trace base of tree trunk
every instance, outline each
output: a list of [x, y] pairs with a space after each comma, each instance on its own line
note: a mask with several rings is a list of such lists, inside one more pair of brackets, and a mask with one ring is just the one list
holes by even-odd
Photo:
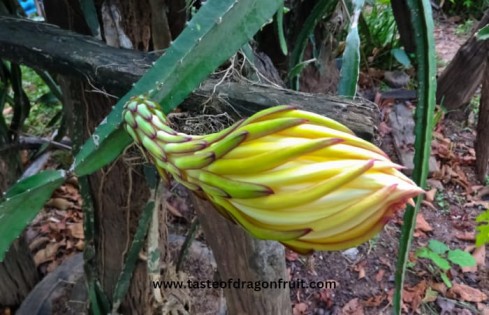
[[15, 241], [11, 246], [5, 257], [5, 260], [0, 265], [0, 306], [12, 306], [17, 307], [29, 293], [31, 290], [39, 280], [39, 275], [31, 255], [30, 254], [29, 249], [22, 236], [21, 238]]
[[220, 280], [227, 284], [231, 283], [231, 288], [224, 289], [228, 314], [242, 315], [246, 314], [255, 315], [284, 315], [291, 314], [291, 305], [289, 293], [289, 288], [266, 289], [256, 290], [252, 288], [237, 288], [236, 283], [246, 281], [250, 283], [262, 283], [263, 287], [271, 282], [289, 281], [285, 265], [284, 248], [279, 242], [258, 240], [254, 238], [237, 225], [232, 223], [221, 217], [210, 203], [192, 195], [191, 199], [200, 220], [206, 239], [210, 246], [216, 259]]

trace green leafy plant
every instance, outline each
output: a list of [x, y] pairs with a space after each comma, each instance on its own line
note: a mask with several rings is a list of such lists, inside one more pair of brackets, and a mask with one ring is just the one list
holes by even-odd
[[489, 243], [489, 209], [486, 210], [486, 211], [482, 213], [476, 218], [476, 222], [480, 223], [480, 225], [476, 227], [478, 234], [477, 232], [476, 241], [476, 246], [482, 246]]
[[472, 28], [474, 25], [474, 20], [472, 19], [467, 19], [462, 23], [458, 25], [457, 26], [455, 29], [455, 34], [459, 36], [464, 36], [470, 34], [470, 32]]
[[362, 64], [383, 68], [391, 68], [394, 60], [400, 63], [403, 67], [407, 68], [411, 67], [411, 63], [405, 51], [401, 48], [397, 28], [392, 9], [390, 5], [390, 1], [368, 1], [361, 18], [359, 27], [361, 42], [361, 48], [364, 60]]
[[450, 0], [444, 2], [442, 8], [444, 12], [450, 14], [448, 15], [453, 15], [465, 17], [472, 16], [478, 19], [483, 15], [485, 10], [489, 7], [489, 0]]
[[449, 289], [452, 285], [447, 273], [455, 264], [461, 267], [471, 267], [476, 265], [475, 259], [468, 253], [460, 249], [451, 250], [446, 244], [436, 240], [430, 240], [427, 246], [419, 248], [416, 252], [416, 257], [423, 258], [430, 260], [430, 267], [431, 271], [439, 275], [442, 280]]
[[299, 83], [300, 73], [305, 66], [303, 63], [304, 52], [311, 34], [313, 33], [316, 26], [322, 19], [326, 19], [333, 14], [335, 8], [338, 2], [337, 0], [319, 0], [316, 4], [307, 18], [297, 38], [289, 60], [289, 69], [296, 69], [293, 76], [289, 74], [289, 83], [292, 89], [297, 90], [299, 89]]
[[444, 195], [442, 193], [438, 193], [438, 191], [435, 197], [435, 202], [440, 209], [440, 210], [443, 214], [447, 214], [449, 209], [448, 208], [448, 204], [446, 200]]

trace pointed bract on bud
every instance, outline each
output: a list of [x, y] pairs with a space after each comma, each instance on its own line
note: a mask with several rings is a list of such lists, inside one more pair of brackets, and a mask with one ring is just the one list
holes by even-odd
[[302, 111], [289, 106], [277, 106], [260, 112], [217, 133], [203, 136], [192, 136], [176, 132], [171, 129], [165, 115], [159, 111], [156, 103], [140, 96], [130, 100], [123, 113], [127, 130], [133, 139], [145, 147], [162, 176], [172, 178], [210, 200], [227, 219], [232, 219], [257, 238], [275, 240], [300, 253], [309, 253], [315, 250], [339, 250], [357, 246], [377, 234], [393, 215], [415, 196], [423, 192], [415, 183], [400, 172], [400, 166], [390, 161], [386, 154], [376, 146], [355, 136], [353, 132], [338, 122], [313, 113]]

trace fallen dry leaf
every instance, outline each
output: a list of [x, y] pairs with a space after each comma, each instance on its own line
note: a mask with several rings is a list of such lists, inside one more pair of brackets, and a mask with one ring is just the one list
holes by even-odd
[[457, 298], [457, 297], [465, 301], [470, 302], [482, 302], [487, 300], [487, 295], [482, 292], [479, 290], [471, 287], [467, 285], [463, 284], [454, 283], [452, 287], [448, 290], [447, 294], [448, 294], [453, 298]]
[[406, 304], [410, 304], [410, 306], [413, 311], [417, 311], [422, 302], [423, 298], [424, 298], [427, 287], [427, 284], [425, 280], [423, 280], [413, 287], [407, 288], [403, 290], [403, 300]]
[[384, 269], [380, 269], [377, 273], [375, 277], [375, 281], [377, 282], [381, 282], [385, 273], [385, 270]]
[[171, 204], [168, 202], [166, 202], [166, 207], [169, 211], [172, 214], [177, 217], [178, 217], [182, 218], [183, 216], [179, 210]]
[[464, 204], [463, 206], [464, 208], [471, 207], [476, 207], [480, 206], [484, 208], [489, 208], [489, 201], [475, 200], [469, 202]]
[[307, 311], [308, 307], [309, 306], [305, 303], [297, 303], [299, 304], [295, 304], [293, 308], [293, 315], [305, 315]]
[[473, 232], [464, 231], [466, 232], [457, 232], [455, 235], [455, 237], [461, 240], [470, 241], [474, 241], [475, 239], [475, 232], [471, 231]]
[[329, 309], [333, 304], [334, 290], [325, 288], [320, 290], [317, 295], [318, 295], [318, 300], [326, 304]]
[[385, 257], [380, 257], [379, 260], [382, 264], [388, 267], [389, 267], [389, 269], [393, 268], [391, 266], [391, 262]]
[[446, 286], [443, 282], [438, 282], [440, 283], [431, 283], [430, 286], [432, 289], [444, 295], [446, 294], [448, 288]]
[[485, 265], [486, 251], [486, 247], [484, 246], [480, 246], [475, 249], [472, 255], [476, 261], [476, 264], [479, 266], [483, 266]]
[[341, 315], [363, 315], [364, 313], [364, 308], [362, 304], [360, 302], [358, 298], [354, 298], [344, 305], [340, 312]]
[[299, 255], [295, 252], [292, 251], [288, 249], [286, 249], [285, 252], [285, 256], [286, 260], [292, 262], [292, 261], [296, 261], [298, 259]]
[[73, 203], [63, 198], [51, 198], [46, 204], [46, 206], [48, 206], [56, 208], [60, 210], [66, 210], [69, 208], [73, 207]]
[[481, 303], [477, 303], [477, 308], [480, 312], [481, 315], [489, 315], [489, 305], [488, 305]]
[[78, 223], [70, 224], [68, 228], [72, 237], [80, 239], [84, 239], [83, 224], [82, 222], [76, 222]]
[[371, 307], [377, 307], [381, 305], [384, 301], [386, 298], [386, 296], [384, 295], [377, 295], [372, 297], [371, 297], [366, 300], [363, 300], [362, 303], [364, 306]]
[[424, 232], [429, 232], [433, 230], [434, 229], [430, 226], [421, 213], [419, 213], [417, 214], [416, 223], [416, 229], [418, 229]]
[[362, 267], [360, 267], [358, 273], [359, 271], [358, 279], [366, 278], [365, 277], [366, 273], [364, 268]]
[[433, 203], [426, 200], [423, 200], [422, 203], [422, 205], [426, 206], [435, 211], [439, 210], [432, 204]]
[[80, 251], [82, 251], [84, 249], [85, 245], [84, 241], [81, 239], [75, 244], [75, 248]]
[[358, 279], [360, 279], [365, 278], [366, 274], [365, 267], [367, 262], [365, 259], [354, 266], [354, 269], [357, 273], [358, 271]]
[[438, 292], [429, 287], [428, 287], [426, 291], [425, 295], [422, 301], [424, 303], [429, 302], [433, 302], [437, 299], [438, 295]]
[[34, 251], [40, 248], [50, 241], [50, 238], [41, 236], [40, 237], [36, 237], [29, 245], [29, 249], [32, 251]]
[[59, 248], [65, 244], [59, 243], [48, 243], [46, 247], [40, 250], [35, 254], [33, 260], [34, 258], [35, 265], [38, 266], [46, 262], [51, 261], [54, 259]]
[[430, 190], [425, 193], [425, 199], [429, 202], [433, 202], [435, 198], [436, 192], [437, 194], [437, 190], [438, 189], [434, 188]]
[[384, 136], [388, 134], [392, 131], [392, 127], [391, 129], [385, 122], [381, 122], [379, 125], [379, 132], [381, 136]]

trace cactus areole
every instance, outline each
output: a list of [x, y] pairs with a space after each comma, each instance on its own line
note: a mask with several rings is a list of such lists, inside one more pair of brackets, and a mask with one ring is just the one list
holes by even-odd
[[168, 183], [171, 178], [213, 203], [218, 211], [226, 218], [237, 223], [254, 236], [260, 239], [275, 240], [300, 253], [309, 253], [315, 250], [339, 250], [357, 246], [377, 234], [391, 217], [422, 191], [416, 184], [400, 172], [400, 166], [390, 161], [386, 154], [374, 145], [355, 136], [351, 130], [334, 120], [289, 106], [278, 106], [261, 111], [219, 132], [201, 136], [195, 136], [177, 132], [171, 128], [166, 117], [159, 109], [158, 104], [142, 96], [131, 98], [125, 106], [123, 114], [126, 130], [135, 141], [145, 148], [163, 180]]

